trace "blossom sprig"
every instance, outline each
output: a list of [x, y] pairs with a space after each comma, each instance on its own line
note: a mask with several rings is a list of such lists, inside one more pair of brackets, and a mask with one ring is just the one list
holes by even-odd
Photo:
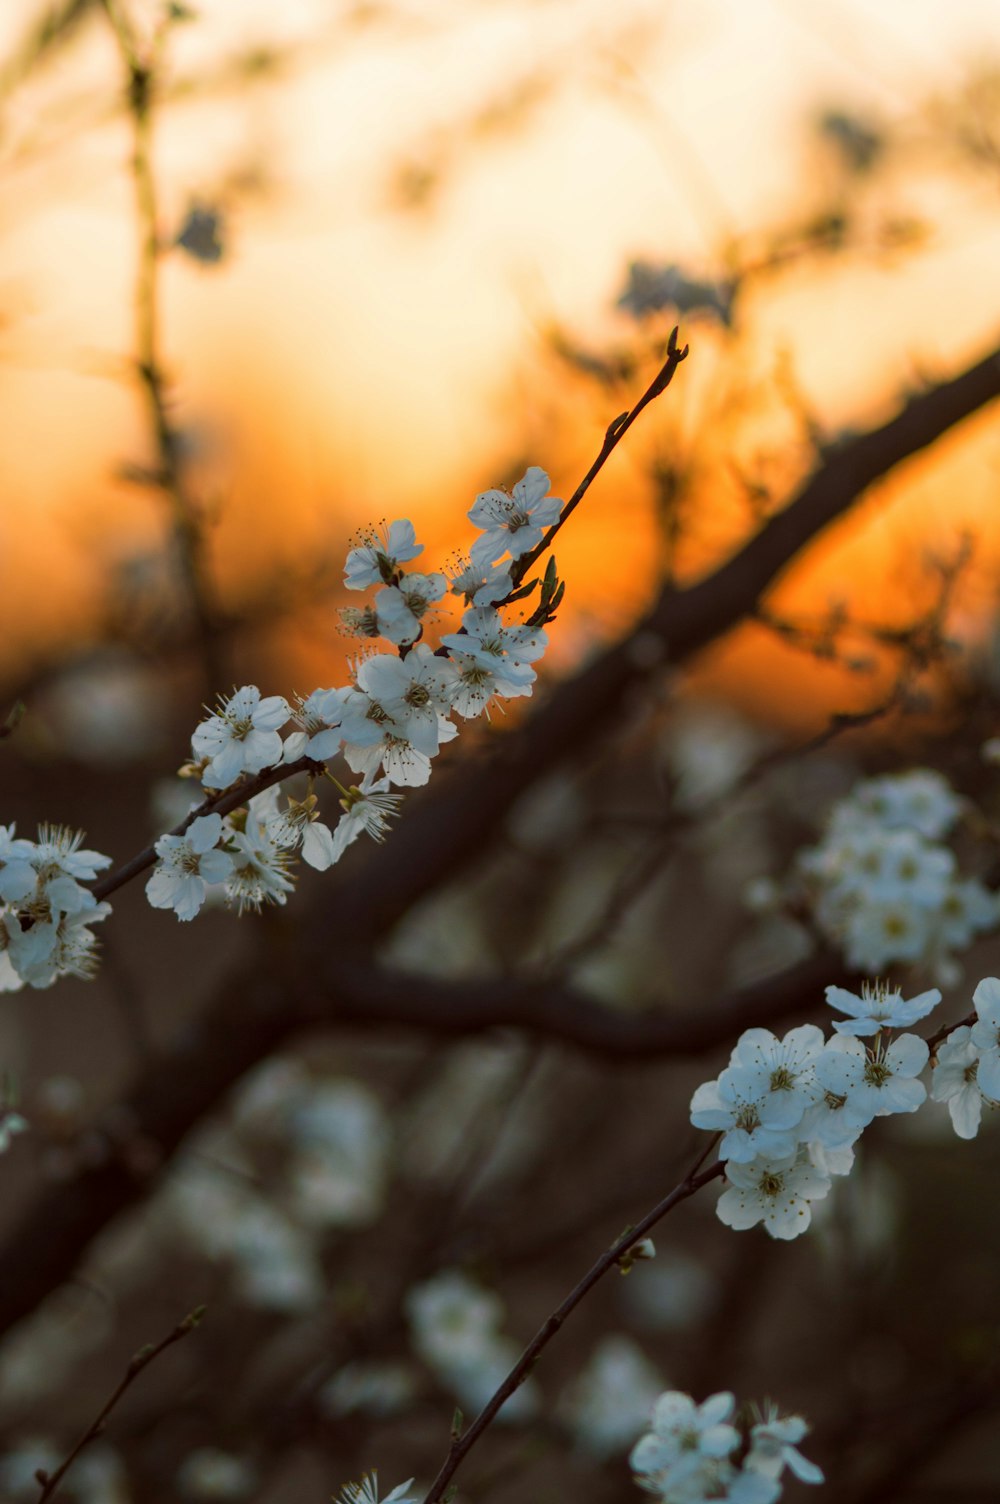
[[821, 1469], [797, 1451], [809, 1428], [800, 1416], [782, 1416], [772, 1404], [762, 1410], [754, 1407], [747, 1418], [735, 1414], [735, 1397], [728, 1391], [712, 1395], [699, 1406], [685, 1393], [669, 1391], [659, 1396], [653, 1410], [651, 1429], [639, 1439], [629, 1457], [636, 1484], [666, 1504], [705, 1504], [714, 1500], [738, 1504], [774, 1504], [782, 1492], [781, 1478], [786, 1467], [800, 1481], [815, 1484], [825, 1481]]
[[[537, 676], [532, 664], [543, 654], [547, 640], [540, 621], [551, 619], [564, 591], [551, 561], [543, 579], [513, 593], [523, 599], [541, 583], [540, 605], [530, 623], [509, 624], [487, 600], [510, 595], [510, 565], [489, 560], [468, 564], [464, 584], [451, 587], [471, 600], [458, 633], [444, 635], [436, 652], [422, 640], [425, 623], [450, 586], [445, 573], [414, 574], [402, 567], [424, 552], [411, 522], [404, 519], [365, 532], [348, 552], [344, 583], [353, 591], [379, 587], [371, 606], [346, 609], [346, 622], [366, 638], [383, 637], [396, 651], [363, 653], [352, 666], [350, 683], [286, 699], [246, 684], [222, 700], [192, 735], [193, 760], [181, 772], [201, 779], [209, 797], [181, 826], [155, 842], [155, 869], [147, 884], [148, 901], [189, 921], [198, 913], [213, 888], [238, 910], [285, 902], [294, 885], [293, 852], [319, 871], [334, 865], [361, 833], [382, 841], [401, 800], [388, 789], [426, 784], [441, 746], [459, 734], [453, 715], [465, 721], [487, 711], [494, 700], [529, 695]], [[273, 787], [299, 770], [330, 776], [340, 794], [343, 814], [335, 830], [325, 823], [314, 791], [278, 810]], [[544, 472], [533, 466], [521, 484], [529, 514], [539, 510], [537, 492], [549, 486]], [[0, 882], [13, 892], [27, 881], [15, 848], [6, 875], [0, 846]], [[338, 778], [328, 766], [341, 755], [357, 781]]]
[[[693, 1125], [720, 1134], [718, 1152], [728, 1182], [717, 1203], [717, 1217], [735, 1230], [744, 1230], [762, 1223], [771, 1237], [793, 1239], [810, 1227], [813, 1203], [829, 1195], [833, 1176], [850, 1173], [858, 1138], [877, 1117], [916, 1112], [927, 1099], [927, 1087], [919, 1078], [930, 1058], [930, 1044], [904, 1027], [926, 1016], [941, 999], [937, 988], [905, 1001], [900, 990], [879, 983], [864, 985], [860, 997], [833, 985], [827, 989], [827, 1002], [852, 1016], [834, 1023], [834, 1034], [827, 1040], [815, 1024], [793, 1029], [781, 1041], [764, 1029], [746, 1030], [732, 1052], [729, 1066], [714, 1080], [696, 1088], [689, 1111]], [[939, 1101], [961, 1096], [956, 1110], [963, 1125], [976, 1121], [985, 1093], [969, 1088], [971, 1057], [957, 1052], [971, 1048], [971, 1028], [946, 1056]], [[983, 1033], [997, 1057], [996, 1075], [1000, 1077], [1000, 984], [994, 990], [980, 983]], [[989, 1087], [1000, 1083], [988, 1069]]]
[[[268, 828], [268, 816], [235, 813], [259, 794], [299, 772], [325, 774], [329, 760], [341, 752], [369, 797], [344, 812], [354, 819], [336, 843], [315, 808], [299, 802], [295, 818], [284, 812], [286, 838], [293, 825], [301, 837], [303, 859], [319, 868], [336, 860], [360, 829], [381, 838], [388, 816], [377, 781], [411, 786], [427, 781], [431, 756], [458, 733], [452, 714], [466, 720], [487, 712], [494, 701], [530, 695], [536, 672], [532, 667], [546, 647], [544, 630], [565, 592], [551, 560], [542, 580], [524, 582], [535, 562], [584, 497], [619, 442], [644, 409], [667, 388], [689, 348], [679, 346], [677, 327], [671, 331], [662, 365], [634, 407], [609, 423], [600, 451], [566, 505], [549, 494], [548, 475], [533, 465], [509, 492], [481, 492], [469, 514], [481, 531], [458, 575], [409, 573], [402, 567], [424, 553], [408, 518], [367, 529], [353, 541], [345, 564], [345, 586], [351, 590], [379, 589], [375, 602], [351, 612], [348, 624], [365, 638], [385, 637], [405, 659], [423, 637], [424, 621], [448, 590], [463, 595], [470, 610], [497, 612], [541, 589], [539, 603], [528, 621], [477, 634], [465, 622], [457, 637], [476, 639], [436, 650], [456, 671], [449, 705], [439, 707], [435, 752], [420, 752], [394, 722], [379, 738], [351, 743], [338, 731], [350, 686], [317, 689], [292, 706], [283, 695], [262, 696], [256, 685], [245, 685], [222, 698], [191, 735], [193, 758], [180, 772], [200, 779], [207, 795], [177, 826], [88, 889], [72, 888], [72, 904], [59, 897], [61, 878], [81, 875], [64, 871], [41, 896], [10, 829], [0, 840], [0, 992], [30, 983], [44, 987], [61, 974], [93, 975], [96, 943], [89, 927], [110, 913], [107, 896], [153, 867], [146, 893], [155, 907], [169, 907], [188, 920], [200, 911], [210, 891], [221, 886], [238, 908], [282, 901], [291, 889], [288, 840]], [[211, 842], [214, 824], [193, 826], [214, 815], [223, 821], [225, 838]], [[35, 910], [20, 910], [34, 894]], [[289, 719], [296, 728], [281, 739]]]

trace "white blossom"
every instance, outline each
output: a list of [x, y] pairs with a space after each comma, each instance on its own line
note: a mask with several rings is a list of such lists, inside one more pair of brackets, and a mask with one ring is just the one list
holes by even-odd
[[[481, 1287], [458, 1270], [445, 1271], [408, 1292], [405, 1303], [415, 1350], [455, 1393], [468, 1410], [479, 1410], [499, 1386], [518, 1358], [520, 1347], [499, 1331], [504, 1306], [496, 1294]], [[525, 1418], [536, 1410], [539, 1396], [531, 1381], [518, 1387], [499, 1412], [501, 1419], [508, 1424]]]
[[15, 824], [8, 827], [0, 826], [0, 902], [15, 903], [31, 894], [35, 889], [37, 877], [31, 858], [35, 850], [35, 842], [14, 837]]
[[377, 842], [383, 841], [389, 828], [388, 821], [397, 816], [402, 796], [389, 793], [390, 783], [389, 778], [375, 779], [369, 776], [362, 781], [361, 785], [342, 790], [341, 804], [345, 811], [333, 834], [334, 860], [338, 859], [363, 831]]
[[658, 1478], [681, 1464], [687, 1466], [696, 1461], [728, 1457], [739, 1445], [739, 1432], [729, 1423], [735, 1407], [734, 1395], [727, 1392], [716, 1393], [697, 1406], [689, 1395], [671, 1390], [660, 1395], [653, 1408], [652, 1429], [638, 1441], [629, 1456], [633, 1471]]
[[926, 1088], [916, 1078], [927, 1063], [929, 1052], [926, 1042], [914, 1034], [903, 1034], [887, 1046], [878, 1038], [868, 1046], [855, 1036], [840, 1034], [830, 1040], [816, 1067], [817, 1078], [825, 1089], [844, 1098], [851, 1110], [871, 1121], [874, 1117], [916, 1110], [926, 1099]]
[[61, 874], [76, 880], [90, 881], [111, 864], [111, 858], [96, 851], [79, 848], [85, 834], [81, 831], [74, 831], [68, 827], [43, 824], [38, 828], [38, 837], [29, 858], [42, 882], [50, 883]]
[[973, 1030], [968, 1026], [959, 1026], [953, 1030], [938, 1049], [932, 1077], [931, 1100], [947, 1104], [951, 1120], [956, 1133], [961, 1139], [972, 1139], [978, 1135], [984, 1100], [997, 1105], [993, 1100], [985, 1097], [978, 1078], [981, 1061], [980, 1053], [973, 1041]]
[[345, 585], [350, 589], [364, 589], [372, 585], [391, 583], [401, 563], [410, 561], [423, 552], [423, 545], [416, 544], [413, 524], [407, 519], [393, 521], [386, 532], [384, 525], [380, 535], [372, 527], [360, 535], [359, 543], [349, 551], [345, 567]]
[[744, 1230], [762, 1221], [771, 1236], [789, 1241], [807, 1230], [811, 1219], [811, 1202], [824, 1198], [830, 1189], [830, 1178], [812, 1162], [807, 1152], [801, 1148], [780, 1158], [761, 1155], [750, 1164], [727, 1161], [726, 1176], [729, 1186], [721, 1195], [716, 1208], [719, 1219], [736, 1230]]
[[503, 599], [511, 590], [510, 561], [479, 566], [470, 561], [460, 561], [462, 567], [450, 578], [450, 589], [452, 593], [463, 596], [467, 605], [490, 606]]
[[503, 1303], [495, 1293], [482, 1287], [458, 1270], [447, 1270], [410, 1289], [405, 1300], [414, 1346], [419, 1354], [434, 1368], [451, 1368], [477, 1362], [485, 1348], [489, 1346], [503, 1317]]
[[596, 1458], [606, 1458], [629, 1449], [646, 1427], [651, 1410], [663, 1387], [660, 1375], [633, 1340], [623, 1335], [611, 1335], [601, 1341], [561, 1402], [561, 1413], [571, 1429], [580, 1449]]
[[894, 962], [925, 962], [942, 981], [954, 970], [950, 951], [967, 946], [975, 933], [995, 927], [1000, 917], [1000, 898], [977, 881], [959, 874], [953, 852], [941, 842], [964, 805], [939, 774], [921, 770], [862, 782], [832, 810], [822, 842], [797, 859], [820, 929], [842, 947], [850, 967], [873, 975]]
[[225, 882], [225, 890], [228, 900], [236, 905], [239, 913], [248, 907], [259, 910], [264, 903], [285, 904], [287, 894], [295, 887], [289, 876], [289, 856], [268, 831], [266, 818], [251, 808], [247, 813], [244, 828], [230, 824], [229, 844], [233, 854], [233, 869]]
[[26, 1131], [29, 1125], [25, 1119], [18, 1113], [10, 1109], [0, 1110], [0, 1153], [6, 1152], [9, 1148], [14, 1137]]
[[853, 907], [842, 927], [845, 958], [853, 970], [874, 972], [890, 961], [916, 962], [925, 953], [930, 932], [929, 916], [904, 899], [883, 902], [862, 902]]
[[156, 841], [155, 848], [159, 861], [146, 885], [148, 902], [155, 908], [175, 910], [179, 920], [190, 921], [198, 913], [205, 899], [207, 885], [224, 882], [232, 871], [233, 861], [227, 853], [216, 849], [222, 833], [222, 820], [219, 814], [213, 813], [194, 820], [184, 836], [163, 835]]
[[859, 1036], [875, 1035], [881, 1028], [904, 1029], [926, 1017], [941, 1000], [941, 992], [937, 989], [928, 990], [908, 1001], [904, 1000], [900, 989], [891, 989], [880, 983], [870, 984], [862, 983], [862, 991], [860, 996], [834, 985], [826, 987], [826, 1000], [829, 1006], [849, 1015], [847, 1019], [834, 1021], [833, 1028], [838, 1033]]
[[484, 711], [494, 697], [512, 698], [530, 695], [537, 675], [531, 664], [543, 655], [548, 640], [543, 629], [524, 626], [505, 628], [498, 612], [492, 608], [474, 607], [463, 613], [463, 632], [442, 636], [442, 645], [448, 649], [458, 673], [458, 681], [453, 698], [453, 708], [466, 719], [476, 717]]
[[346, 742], [362, 746], [376, 742], [385, 730], [409, 742], [428, 757], [436, 755], [441, 741], [442, 719], [450, 709], [456, 681], [456, 669], [448, 660], [439, 658], [424, 644], [418, 644], [404, 660], [389, 654], [376, 654], [357, 666], [357, 691], [347, 693], [343, 731]]
[[550, 482], [548, 476], [540, 467], [531, 466], [510, 493], [500, 489], [492, 489], [478, 495], [468, 515], [474, 525], [484, 530], [471, 548], [471, 562], [476, 566], [490, 564], [508, 551], [514, 559], [532, 550], [542, 540], [543, 530], [557, 521], [562, 507], [562, 500], [548, 495]]
[[953, 826], [964, 806], [964, 801], [955, 794], [941, 774], [928, 769], [915, 769], [906, 773], [876, 778], [862, 782], [852, 791], [851, 802], [861, 818], [874, 818], [876, 822], [887, 829], [910, 828], [929, 840], [939, 839]]
[[781, 1157], [793, 1152], [798, 1141], [797, 1129], [805, 1113], [820, 1094], [815, 1081], [815, 1064], [823, 1047], [822, 1031], [814, 1025], [805, 1025], [790, 1031], [782, 1041], [765, 1029], [746, 1030], [732, 1053], [731, 1062], [715, 1082], [705, 1083], [695, 1091], [691, 1104], [691, 1120], [695, 1127], [723, 1133], [718, 1157], [747, 1163], [762, 1155]]
[[300, 729], [286, 736], [283, 748], [284, 762], [293, 762], [304, 755], [317, 762], [323, 762], [336, 755], [344, 738], [339, 730], [343, 715], [343, 689], [316, 689], [305, 699], [299, 697], [291, 718]]
[[351, 1482], [343, 1485], [334, 1504], [416, 1504], [416, 1500], [408, 1497], [408, 1492], [413, 1482], [412, 1478], [395, 1488], [381, 1499], [378, 1490], [377, 1472], [373, 1470], [370, 1474], [363, 1477], [360, 1483]]
[[411, 573], [402, 576], [397, 584], [387, 586], [376, 593], [374, 605], [380, 634], [396, 645], [407, 645], [415, 642], [421, 633], [423, 620], [434, 603], [442, 598], [448, 587], [446, 577], [440, 573], [429, 575]]
[[107, 902], [97, 903], [89, 891], [80, 889], [89, 902], [73, 912], [54, 912], [47, 918], [39, 917], [25, 930], [16, 922], [5, 926], [8, 939], [7, 954], [18, 976], [34, 988], [48, 988], [59, 976], [72, 975], [84, 980], [91, 980], [97, 971], [96, 938], [88, 928], [91, 924], [103, 921], [112, 910]]
[[1000, 1100], [1000, 979], [990, 977], [979, 982], [973, 994], [973, 999], [977, 1015], [977, 1023], [972, 1026], [971, 1039], [979, 1052], [980, 1058], [978, 1080], [983, 1093], [994, 1100]]
[[803, 1482], [816, 1484], [824, 1482], [824, 1473], [797, 1450], [797, 1445], [808, 1434], [809, 1426], [800, 1416], [781, 1417], [774, 1406], [770, 1405], [761, 1420], [750, 1428], [750, 1449], [743, 1466], [749, 1471], [756, 1472], [777, 1481], [786, 1465], [796, 1478]]
[[226, 789], [245, 773], [256, 773], [279, 762], [283, 752], [279, 729], [289, 718], [289, 706], [282, 696], [272, 696], [262, 699], [258, 687], [250, 685], [237, 690], [228, 700], [221, 700], [218, 711], [198, 726], [192, 736], [192, 746], [196, 759], [207, 760], [203, 775], [204, 786], [216, 789]]

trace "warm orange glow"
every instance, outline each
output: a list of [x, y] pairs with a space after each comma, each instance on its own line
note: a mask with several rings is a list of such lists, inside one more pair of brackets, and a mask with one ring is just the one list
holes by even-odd
[[[780, 495], [802, 471], [788, 409], [756, 397], [786, 360], [805, 403], [829, 430], [888, 414], [908, 377], [949, 372], [996, 337], [1000, 226], [993, 185], [966, 176], [944, 148], [912, 164], [926, 100], [957, 90], [972, 59], [1000, 46], [994, 0], [935, 5], [674, 3], [410, 7], [407, 19], [363, 5], [334, 24], [326, 4], [201, 0], [198, 21], [177, 29], [170, 75], [177, 91], [160, 110], [156, 144], [164, 233], [177, 227], [195, 198], [226, 208], [232, 251], [217, 268], [175, 253], [162, 262], [162, 328], [177, 420], [190, 432], [196, 490], [213, 517], [211, 557], [222, 600], [320, 553], [338, 561], [350, 530], [371, 518], [412, 515], [432, 555], [466, 541], [463, 512], [520, 459], [548, 467], [558, 494], [568, 495], [598, 446], [604, 425], [641, 387], [600, 394], [538, 355], [539, 331], [554, 320], [594, 348], [631, 332], [612, 306], [630, 256], [678, 261], [707, 276], [723, 273], [723, 241], [804, 214], [833, 170], [802, 128], [821, 105], [845, 103], [893, 123], [903, 144], [873, 195], [857, 180], [862, 218], [921, 216], [936, 228], [920, 251], [824, 258], [758, 282], [741, 304], [744, 336], [736, 348], [696, 318], [685, 328], [694, 352], [673, 389], [617, 457], [558, 548], [571, 599], [556, 637], [556, 662], [566, 664], [591, 636], [621, 628], [652, 593], [660, 551], [642, 464], [675, 450], [695, 463], [683, 571], [698, 571], [735, 544], [748, 523], [743, 480], [765, 472]], [[122, 70], [98, 15], [71, 43], [7, 93], [0, 196], [0, 440], [4, 487], [1, 667], [15, 678], [62, 640], [79, 644], [95, 626], [113, 567], [158, 545], [167, 524], [158, 496], [122, 478], [122, 466], [151, 463], [145, 412], [129, 371], [135, 251], [127, 123], [116, 108]], [[998, 552], [996, 419], [987, 415], [909, 467], [823, 543], [778, 593], [782, 610], [819, 612], [836, 595], [867, 616], [906, 611], [924, 548], [953, 551], [963, 528], [980, 539], [969, 618], [993, 605], [987, 581]], [[820, 672], [752, 631], [705, 669], [709, 680], [795, 720], [864, 687]], [[311, 610], [280, 639], [298, 654], [293, 680], [331, 679], [344, 648], [329, 619]], [[33, 8], [25, 4], [0, 15], [0, 53], [11, 58]], [[738, 376], [748, 411], [739, 423], [718, 393]]]

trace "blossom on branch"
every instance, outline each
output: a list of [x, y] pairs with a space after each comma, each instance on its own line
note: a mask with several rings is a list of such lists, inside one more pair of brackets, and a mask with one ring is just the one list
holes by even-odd
[[163, 835], [156, 841], [155, 848], [159, 861], [146, 885], [147, 898], [153, 908], [174, 909], [179, 920], [191, 921], [201, 909], [208, 885], [224, 882], [232, 873], [233, 859], [226, 852], [216, 849], [223, 831], [222, 819], [216, 812], [194, 820], [184, 836]]
[[938, 1050], [932, 1078], [931, 1100], [947, 1104], [952, 1124], [958, 1137], [968, 1140], [976, 1137], [979, 1129], [984, 1101], [993, 1106], [998, 1104], [983, 1092], [979, 1078], [981, 1055], [972, 1038], [972, 1028], [963, 1025], [954, 1029]]
[[762, 1221], [771, 1236], [783, 1240], [792, 1240], [808, 1229], [811, 1219], [811, 1203], [826, 1196], [830, 1188], [829, 1176], [814, 1164], [806, 1151], [801, 1148], [782, 1157], [760, 1156], [750, 1164], [727, 1161], [726, 1177], [730, 1187], [721, 1194], [716, 1208], [719, 1219], [736, 1230], [747, 1229]]
[[854, 1036], [841, 1034], [830, 1040], [816, 1068], [818, 1081], [829, 1091], [844, 1097], [849, 1107], [870, 1122], [875, 1117], [917, 1110], [926, 1099], [926, 1088], [916, 1078], [927, 1064], [929, 1052], [926, 1042], [917, 1035], [903, 1034], [887, 1046], [878, 1040], [867, 1046]]
[[352, 844], [363, 831], [377, 842], [382, 842], [389, 828], [388, 821], [397, 815], [402, 796], [388, 793], [390, 783], [388, 777], [377, 780], [367, 777], [361, 785], [342, 790], [341, 804], [345, 812], [333, 834], [334, 861], [338, 860], [348, 846]]
[[349, 589], [360, 590], [373, 585], [392, 583], [401, 563], [410, 561], [423, 552], [423, 545], [416, 544], [413, 524], [407, 518], [392, 522], [387, 531], [383, 523], [381, 534], [371, 527], [360, 535], [359, 543], [348, 552], [345, 568], [345, 584]]
[[225, 894], [241, 914], [247, 907], [259, 910], [266, 903], [285, 905], [287, 894], [295, 888], [289, 874], [290, 857], [268, 828], [266, 806], [255, 808], [253, 801], [243, 817], [238, 811], [226, 818], [229, 829], [229, 846], [233, 853], [232, 871], [225, 881]]
[[467, 517], [484, 532], [471, 547], [471, 563], [476, 566], [491, 564], [506, 552], [516, 559], [531, 551], [542, 541], [543, 530], [558, 521], [562, 506], [561, 500], [548, 495], [550, 482], [547, 473], [538, 466], [531, 466], [510, 492], [496, 488], [479, 494]]
[[198, 726], [192, 736], [192, 746], [196, 759], [207, 760], [203, 773], [204, 786], [215, 789], [227, 789], [244, 773], [256, 773], [278, 762], [282, 756], [282, 743], [278, 731], [289, 718], [290, 710], [286, 700], [279, 695], [261, 699], [259, 688], [246, 685], [220, 704], [218, 711]]
[[422, 621], [433, 605], [443, 597], [448, 588], [446, 577], [440, 573], [429, 575], [411, 573], [400, 577], [399, 583], [383, 587], [375, 596], [374, 606], [379, 633], [396, 645], [406, 646], [416, 641], [422, 630]]
[[858, 1036], [872, 1035], [884, 1028], [898, 1029], [905, 1028], [926, 1017], [941, 1000], [941, 992], [937, 989], [928, 990], [905, 1002], [900, 989], [889, 990], [887, 986], [877, 983], [873, 985], [865, 982], [860, 997], [839, 986], [827, 986], [826, 999], [829, 1006], [849, 1015], [847, 1019], [834, 1021], [833, 1028], [837, 1033]]
[[467, 720], [482, 713], [494, 697], [511, 698], [530, 695], [537, 676], [531, 664], [542, 656], [547, 645], [547, 636], [543, 629], [521, 626], [506, 628], [497, 610], [490, 608], [472, 607], [463, 614], [463, 632], [442, 636], [442, 645], [447, 648], [458, 674], [458, 681], [453, 700], [454, 709]]

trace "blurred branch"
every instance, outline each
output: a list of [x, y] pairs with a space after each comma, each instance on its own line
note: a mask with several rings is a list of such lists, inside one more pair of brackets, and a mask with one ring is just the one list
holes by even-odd
[[537, 559], [551, 546], [553, 540], [580, 503], [591, 485], [618, 444], [647, 405], [666, 390], [672, 380], [677, 368], [688, 357], [689, 347], [679, 348], [677, 344], [678, 327], [670, 332], [664, 361], [650, 385], [631, 410], [614, 419], [608, 427], [599, 454], [565, 506], [558, 520], [531, 552], [517, 559], [511, 570], [512, 585], [516, 589]]
[[48, 4], [35, 21], [30, 25], [13, 54], [0, 71], [0, 100], [2, 100], [30, 74], [38, 64], [44, 61], [57, 49], [72, 39], [82, 21], [95, 12], [101, 0], [65, 0], [59, 5]]
[[157, 185], [153, 161], [153, 119], [160, 61], [169, 21], [162, 21], [148, 49], [143, 49], [118, 0], [100, 0], [117, 42], [128, 80], [127, 96], [133, 136], [132, 166], [139, 237], [139, 249], [135, 283], [136, 369], [146, 397], [159, 465], [151, 478], [169, 502], [180, 566], [196, 628], [206, 693], [208, 698], [226, 688], [226, 676], [220, 654], [204, 540], [204, 518], [187, 488], [183, 472], [182, 435], [171, 420], [160, 347], [159, 312], [159, 270], [163, 244], [160, 233]]
[[[925, 1496], [913, 1490], [912, 1481], [939, 1454], [957, 1443], [966, 1428], [980, 1421], [1000, 1404], [1000, 1374], [995, 1361], [986, 1365], [982, 1373], [969, 1379], [947, 1394], [937, 1396], [932, 1409], [914, 1421], [912, 1415], [885, 1447], [880, 1465], [855, 1489], [841, 1489], [841, 1496], [847, 1504], [890, 1504], [897, 1499], [916, 1500]], [[949, 1491], [949, 1499], [965, 1497], [960, 1489]], [[996, 1498], [995, 1485], [991, 1495]]]
[[719, 814], [729, 802], [755, 786], [773, 770], [822, 749], [846, 732], [871, 726], [904, 704], [905, 680], [903, 674], [887, 696], [865, 711], [834, 713], [824, 729], [804, 743], [771, 750], [754, 761], [722, 794], [691, 807], [671, 808], [661, 820], [642, 815], [641, 826], [653, 839], [630, 863], [608, 895], [603, 906], [587, 930], [550, 955], [544, 963], [546, 975], [563, 974], [611, 939], [634, 905], [657, 878], [664, 865], [676, 849], [675, 836]]
[[37, 1504], [43, 1504], [54, 1496], [61, 1482], [76, 1459], [87, 1446], [103, 1434], [107, 1419], [125, 1393], [142, 1371], [146, 1368], [168, 1348], [196, 1329], [202, 1320], [205, 1308], [201, 1305], [182, 1320], [168, 1335], [155, 1345], [148, 1345], [138, 1350], [129, 1362], [125, 1374], [99, 1413], [55, 1472], [50, 1474], [43, 1469], [37, 1470], [36, 1477], [42, 1488]]
[[326, 907], [323, 949], [311, 956], [297, 931], [278, 932], [274, 955], [262, 955], [235, 974], [202, 1018], [187, 1025], [172, 1046], [137, 1076], [129, 1093], [95, 1123], [93, 1139], [103, 1147], [59, 1184], [42, 1188], [0, 1246], [0, 1333], [34, 1310], [50, 1291], [71, 1276], [84, 1249], [109, 1220], [151, 1191], [159, 1171], [184, 1137], [250, 1068], [303, 1030], [346, 1027], [384, 1034], [387, 1023], [433, 1036], [459, 1038], [500, 1028], [514, 1028], [618, 1060], [650, 1059], [654, 1054], [692, 1057], [732, 1041], [745, 1027], [770, 1023], [814, 1007], [824, 985], [849, 980], [840, 961], [826, 953], [725, 998], [707, 1001], [681, 1014], [636, 1016], [615, 1013], [568, 989], [500, 980], [455, 982], [391, 971], [344, 960], [331, 933]]

